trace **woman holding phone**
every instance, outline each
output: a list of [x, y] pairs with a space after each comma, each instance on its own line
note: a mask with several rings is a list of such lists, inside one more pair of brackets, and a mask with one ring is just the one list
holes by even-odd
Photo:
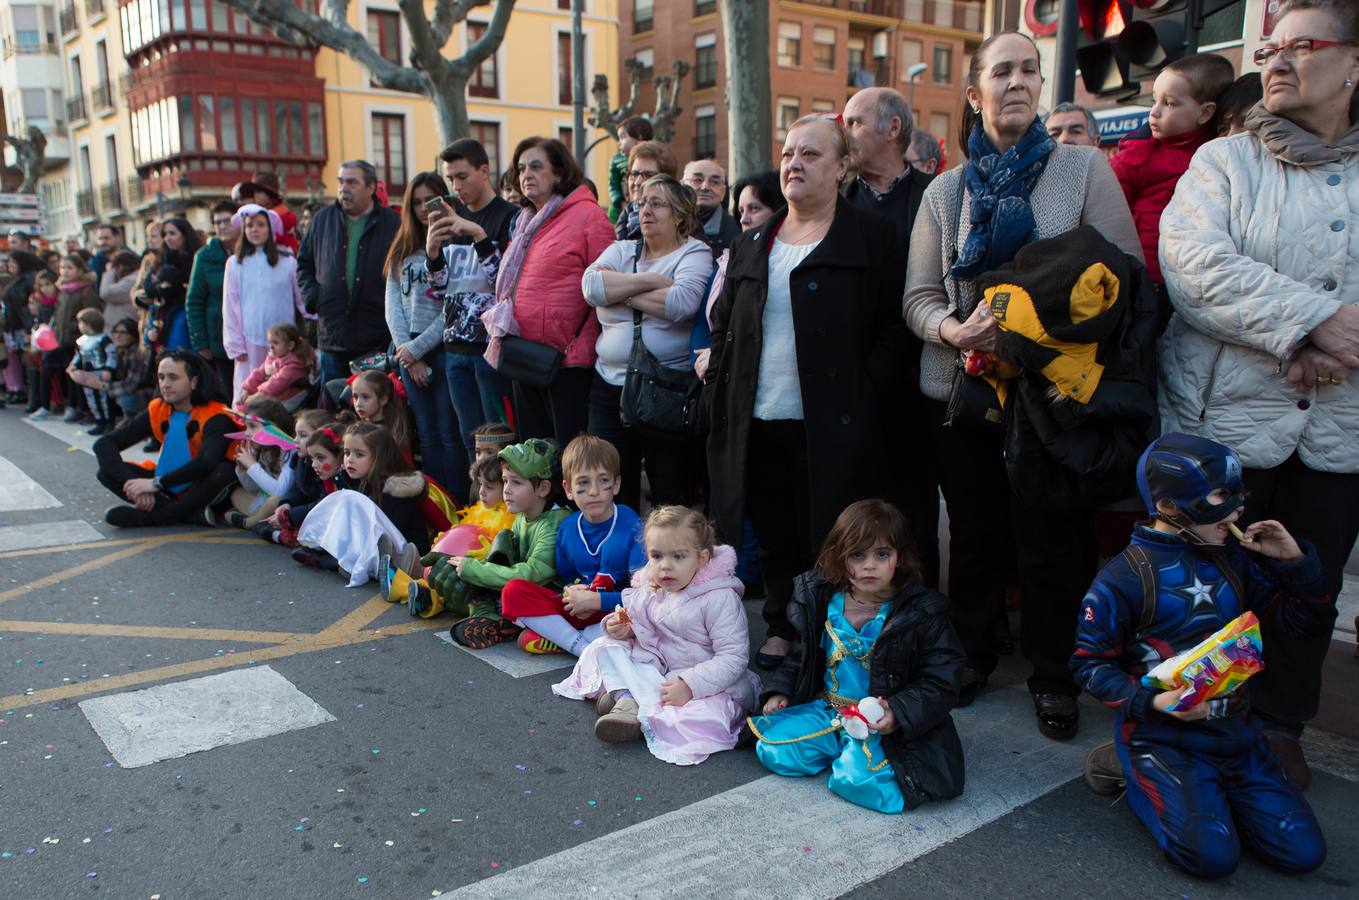
[[442, 300], [429, 286], [425, 248], [431, 216], [439, 213], [445, 187], [442, 178], [433, 172], [418, 173], [408, 185], [403, 202], [400, 227], [392, 243], [383, 269], [387, 278], [385, 316], [419, 438], [422, 470], [457, 497], [466, 496], [469, 487], [467, 468], [463, 464], [462, 439], [445, 375]]

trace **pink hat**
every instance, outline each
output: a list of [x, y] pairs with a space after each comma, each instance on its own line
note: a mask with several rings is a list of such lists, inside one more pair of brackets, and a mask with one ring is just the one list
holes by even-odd
[[258, 204], [248, 203], [239, 208], [232, 220], [237, 227], [243, 228], [246, 219], [253, 216], [263, 214], [268, 216], [275, 239], [282, 237], [284, 230], [282, 219], [277, 213]]

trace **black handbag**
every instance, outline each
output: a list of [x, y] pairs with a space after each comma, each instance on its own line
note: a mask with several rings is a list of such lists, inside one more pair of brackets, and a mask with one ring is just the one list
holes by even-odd
[[[982, 377], [968, 374], [959, 350], [943, 423], [946, 426], [967, 426], [990, 432], [1000, 432], [1004, 423], [1003, 408], [995, 387]], [[948, 273], [957, 259], [957, 244], [961, 218], [961, 209], [964, 199], [965, 179], [960, 178], [952, 238], [953, 244], [950, 257], [950, 265], [945, 269], [944, 278], [949, 278]], [[960, 310], [956, 310], [956, 316], [960, 321], [965, 320]], [[955, 293], [960, 294], [961, 290], [955, 280]]]
[[622, 424], [627, 427], [644, 427], [666, 432], [681, 433], [686, 431], [686, 410], [693, 385], [699, 379], [691, 369], [674, 369], [663, 366], [645, 347], [642, 336], [642, 314], [634, 309], [633, 341], [620, 403], [620, 413]]
[[[552, 384], [564, 360], [564, 352], [551, 346], [514, 335], [509, 335], [501, 338], [499, 362], [496, 367], [497, 372], [510, 380], [535, 387], [543, 388]], [[571, 342], [579, 337], [594, 308], [587, 306], [586, 311], [574, 333]]]
[[[663, 366], [646, 347], [643, 338], [643, 314], [633, 309], [633, 336], [627, 371], [620, 401], [620, 418], [625, 427], [642, 427], [669, 433], [685, 433], [689, 400], [694, 384], [698, 379], [692, 368], [674, 369]], [[638, 240], [633, 262], [634, 274], [643, 249], [643, 242]]]

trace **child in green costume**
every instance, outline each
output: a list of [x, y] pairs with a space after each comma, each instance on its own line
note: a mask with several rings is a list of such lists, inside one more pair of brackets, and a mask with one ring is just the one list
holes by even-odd
[[411, 592], [409, 604], [412, 614], [429, 617], [447, 608], [466, 617], [451, 628], [453, 640], [472, 649], [481, 649], [516, 638], [519, 629], [501, 616], [499, 594], [507, 582], [518, 577], [542, 585], [559, 584], [555, 563], [557, 530], [570, 511], [549, 505], [553, 486], [553, 462], [557, 449], [553, 441], [532, 439], [500, 450], [504, 503], [515, 516], [507, 548], [503, 531], [484, 560], [431, 553], [420, 561], [429, 568], [424, 585]]

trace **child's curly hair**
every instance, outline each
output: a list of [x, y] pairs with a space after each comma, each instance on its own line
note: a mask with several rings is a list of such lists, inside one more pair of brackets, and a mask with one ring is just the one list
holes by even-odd
[[644, 535], [654, 529], [668, 530], [681, 529], [688, 529], [694, 537], [696, 550], [713, 552], [716, 545], [716, 531], [713, 525], [704, 515], [689, 507], [677, 505], [655, 507], [647, 517], [643, 531]]
[[907, 519], [894, 505], [877, 498], [853, 502], [840, 513], [826, 538], [815, 565], [817, 570], [827, 582], [841, 590], [848, 590], [851, 586], [848, 562], [852, 554], [866, 551], [880, 544], [894, 549], [897, 554], [897, 565], [891, 581], [892, 588], [897, 589], [919, 576], [919, 563]]

